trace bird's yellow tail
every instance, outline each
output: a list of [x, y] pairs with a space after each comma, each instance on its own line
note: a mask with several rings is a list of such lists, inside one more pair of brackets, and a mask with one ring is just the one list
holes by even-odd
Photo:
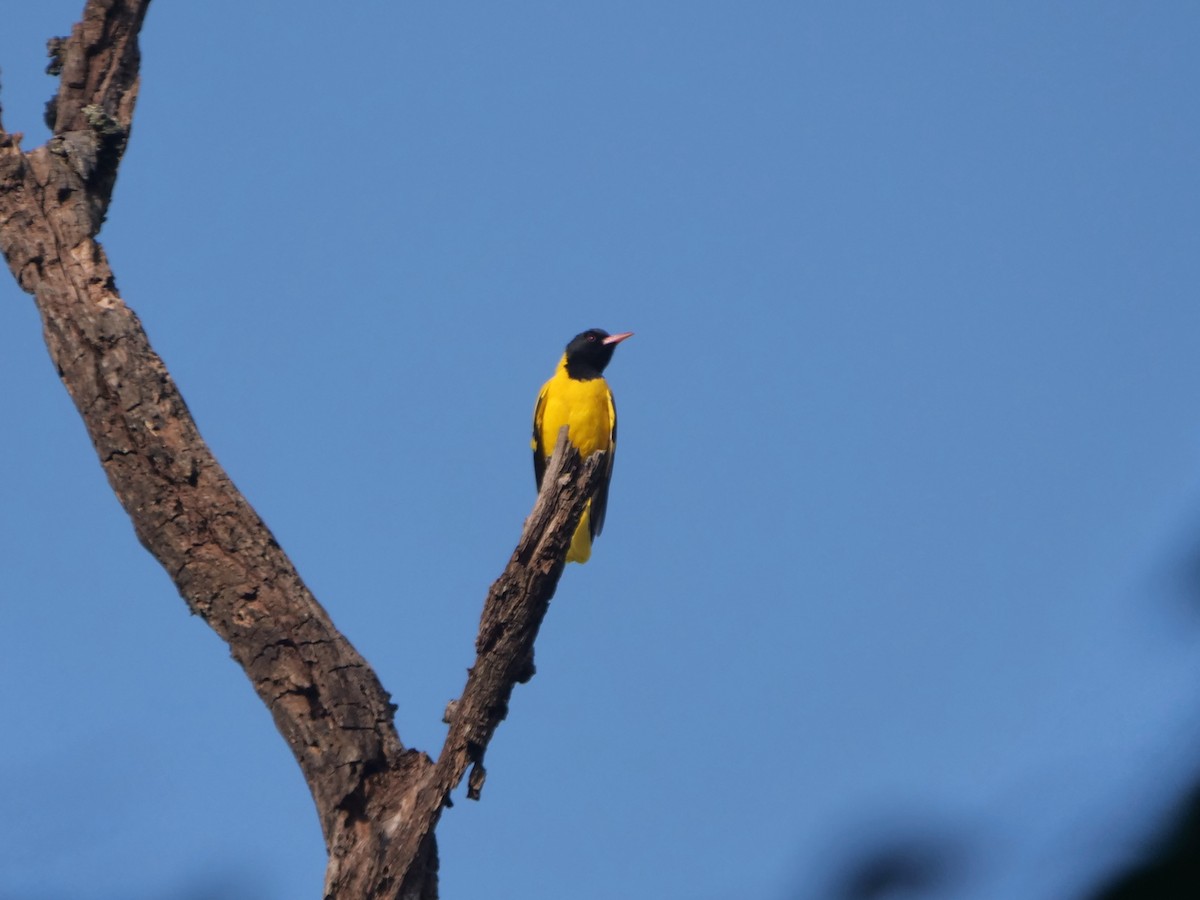
[[590, 521], [590, 513], [591, 501], [589, 500], [572, 538], [571, 544], [566, 558], [566, 562], [586, 563], [590, 558], [591, 550]]

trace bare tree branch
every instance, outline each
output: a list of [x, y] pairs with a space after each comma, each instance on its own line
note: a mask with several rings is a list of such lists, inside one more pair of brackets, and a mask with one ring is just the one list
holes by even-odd
[[95, 239], [104, 218], [131, 127], [138, 86], [138, 37], [150, 0], [89, 0], [70, 38], [51, 40], [52, 72], [61, 71], [60, 89], [48, 112], [54, 135], [44, 146], [22, 153], [19, 136], [0, 129], [0, 247], [17, 282], [36, 299], [51, 357], [84, 422], [106, 475], [143, 545], [163, 565], [188, 605], [226, 641], [294, 753], [312, 793], [329, 853], [326, 898], [436, 898], [438, 866], [434, 830], [443, 807], [471, 764], [469, 796], [477, 797], [483, 781], [483, 754], [506, 709], [513, 687], [533, 675], [533, 643], [561, 573], [571, 535], [602, 471], [602, 454], [583, 461], [562, 434], [540, 495], [515, 552], [487, 598], [476, 644], [477, 656], [462, 697], [448, 708], [449, 733], [436, 765], [423, 753], [405, 748], [392, 723], [395, 708], [369, 665], [333, 625], [271, 533], [211, 454], [161, 358], [154, 352], [137, 316], [122, 300], [102, 247]]
[[469, 764], [474, 766], [467, 795], [477, 800], [483, 781], [483, 756], [497, 726], [506, 716], [513, 687], [533, 677], [533, 644], [562, 573], [567, 550], [588, 498], [594, 494], [604, 470], [605, 453], [596, 453], [584, 460], [566, 439], [566, 428], [561, 432], [535, 504], [505, 571], [493, 584], [486, 599], [476, 644], [477, 657], [461, 697], [448, 705], [446, 719], [451, 726], [437, 763], [401, 801], [367, 817], [377, 830], [368, 841], [331, 851], [325, 897], [391, 897], [391, 893], [373, 893], [374, 885], [387, 883], [394, 873], [402, 873], [400, 897], [420, 897], [425, 851], [444, 806], [450, 806], [450, 793], [460, 782]]
[[[404, 750], [393, 727], [391, 702], [362, 658], [336, 630], [259, 517], [233, 485], [207, 447], [166, 367], [150, 346], [139, 320], [119, 295], [103, 249], [93, 238], [101, 222], [91, 211], [108, 204], [93, 191], [112, 182], [92, 179], [91, 157], [81, 161], [79, 148], [103, 147], [108, 133], [129, 132], [138, 57], [135, 32], [148, 4], [93, 0], [61, 51], [66, 62], [57, 121], [83, 129], [56, 133], [47, 145], [22, 155], [11, 141], [0, 152], [0, 245], [21, 286], [35, 295], [51, 356], [85, 423], [114, 492], [130, 516], [140, 541], [163, 565], [190, 606], [227, 642], [293, 750], [314, 793], [328, 842], [337, 811], [351, 805], [364, 771], [393, 768]], [[65, 83], [72, 71], [75, 83], [97, 86], [88, 94]], [[115, 88], [122, 74], [127, 92]]]
[[449, 805], [449, 793], [459, 784], [469, 764], [472, 768], [467, 797], [478, 800], [485, 777], [483, 757], [498, 724], [507, 716], [509, 699], [516, 684], [527, 682], [534, 674], [534, 642], [563, 571], [568, 547], [588, 499], [594, 494], [605, 470], [606, 453], [596, 453], [583, 460], [567, 440], [566, 426], [561, 431], [537, 501], [507, 567], [491, 588], [484, 605], [476, 646], [477, 658], [461, 697], [449, 705], [446, 716], [450, 729], [434, 770], [417, 795], [414, 813], [401, 823], [398, 841], [402, 861], [416, 854], [422, 840], [431, 835], [443, 805]]

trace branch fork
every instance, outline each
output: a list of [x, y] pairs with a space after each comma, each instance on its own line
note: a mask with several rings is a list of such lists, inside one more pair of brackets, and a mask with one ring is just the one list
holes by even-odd
[[476, 658], [461, 696], [447, 708], [448, 733], [437, 760], [403, 745], [393, 722], [396, 707], [365, 660], [336, 628], [266, 526], [211, 453], [162, 359], [154, 352], [136, 314], [122, 301], [98, 235], [132, 127], [140, 60], [138, 37], [150, 0], [88, 0], [69, 38], [51, 40], [51, 74], [61, 74], [58, 93], [46, 110], [53, 137], [28, 153], [0, 124], [0, 248], [18, 284], [35, 298], [50, 355], [83, 420], [111, 487], [132, 521], [138, 539], [166, 570], [189, 607], [225, 640], [291, 748], [313, 796], [329, 855], [324, 896], [329, 900], [436, 899], [438, 858], [433, 829], [469, 766], [467, 796], [477, 800], [486, 777], [483, 754], [506, 713], [513, 688], [533, 675], [533, 644], [562, 572], [570, 539], [603, 470], [604, 454], [582, 459], [561, 433], [539, 495], [508, 564], [487, 595], [476, 641]]

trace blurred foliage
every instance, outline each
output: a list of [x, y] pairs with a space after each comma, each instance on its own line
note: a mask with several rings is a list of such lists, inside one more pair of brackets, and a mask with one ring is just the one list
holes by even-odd
[[1089, 900], [1193, 900], [1200, 897], [1200, 783], [1196, 783], [1183, 804], [1171, 817], [1152, 844], [1148, 853], [1089, 896]]
[[882, 900], [903, 896], [935, 896], [942, 893], [955, 881], [960, 867], [958, 855], [943, 845], [926, 842], [911, 842], [879, 847], [868, 854], [846, 872], [835, 894], [838, 900]]

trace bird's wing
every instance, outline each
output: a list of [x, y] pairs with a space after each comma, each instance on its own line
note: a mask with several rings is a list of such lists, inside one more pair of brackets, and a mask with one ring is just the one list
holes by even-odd
[[604, 472], [591, 503], [589, 526], [590, 537], [594, 538], [601, 533], [605, 517], [609, 488], [615, 455], [617, 434], [617, 414], [611, 389], [606, 391], [611, 424], [612, 423]]
[[546, 449], [542, 443], [542, 429], [543, 415], [549, 384], [547, 383], [540, 391], [536, 404], [534, 413], [531, 445], [532, 449], [536, 484], [539, 492], [546, 467]]

